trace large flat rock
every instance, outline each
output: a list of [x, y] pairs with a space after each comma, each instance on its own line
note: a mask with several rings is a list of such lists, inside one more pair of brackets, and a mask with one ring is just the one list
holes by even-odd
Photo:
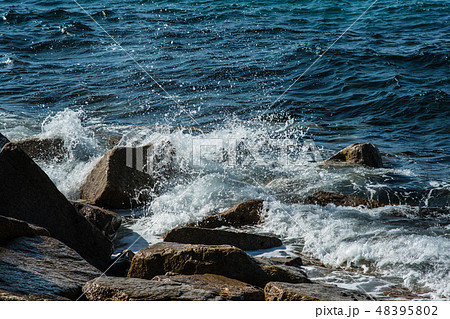
[[307, 284], [301, 283], [295, 284], [283, 282], [269, 282], [264, 289], [265, 293], [265, 300], [268, 301], [369, 301], [374, 299], [358, 291], [344, 289], [331, 285], [313, 283]]
[[309, 282], [305, 274], [300, 272], [292, 273], [275, 265], [264, 265], [240, 249], [236, 247], [228, 245], [217, 245], [185, 244], [162, 242], [150, 246], [139, 251], [133, 258], [129, 272], [128, 277], [147, 279], [151, 279], [158, 275], [163, 275], [168, 272], [188, 275], [197, 274], [215, 274], [238, 280], [261, 287], [264, 287], [267, 282], [272, 281]]
[[0, 249], [0, 290], [4, 290], [9, 292], [16, 296], [38, 296], [39, 298], [52, 299], [63, 297], [75, 300], [81, 295], [81, 289], [86, 282], [101, 275], [101, 272], [87, 262], [76, 252], [58, 240], [50, 237], [42, 236], [35, 236], [33, 237], [19, 237], [4, 243]]
[[235, 246], [241, 249], [250, 251], [253, 250], [265, 249], [282, 246], [281, 240], [275, 237], [239, 232], [216, 229], [212, 229], [196, 227], [178, 227], [167, 232], [164, 236], [164, 241], [169, 242], [175, 242], [189, 244], [223, 245], [224, 244]]
[[262, 289], [242, 282], [237, 280], [214, 274], [203, 274], [201, 275], [173, 275], [157, 276], [152, 279], [154, 280], [168, 282], [174, 282], [188, 285], [198, 289], [209, 291], [227, 300], [236, 300], [249, 301], [264, 300], [264, 293]]
[[87, 299], [93, 301], [169, 301], [173, 300], [184, 301], [195, 301], [224, 300], [224, 298], [216, 293], [206, 290], [195, 288], [189, 285], [177, 282], [173, 282], [150, 280], [135, 278], [109, 277], [101, 277], [87, 283], [82, 289]]

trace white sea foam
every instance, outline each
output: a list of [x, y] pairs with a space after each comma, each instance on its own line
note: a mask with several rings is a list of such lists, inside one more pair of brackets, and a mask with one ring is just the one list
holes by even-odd
[[[312, 152], [300, 153], [293, 157], [280, 159], [277, 152], [280, 148], [273, 142], [274, 132], [284, 127], [285, 123], [269, 124], [234, 122], [209, 132], [202, 132], [185, 128], [170, 128], [162, 126], [146, 127], [129, 126], [104, 128], [100, 121], [88, 121], [82, 111], [65, 110], [47, 118], [42, 125], [41, 137], [62, 137], [69, 151], [68, 160], [63, 163], [42, 163], [44, 169], [63, 193], [70, 198], [77, 198], [80, 185], [95, 163], [106, 150], [94, 131], [101, 130], [112, 135], [122, 135], [120, 145], [143, 145], [150, 142], [156, 144], [168, 141], [175, 147], [178, 166], [177, 174], [171, 177], [166, 188], [145, 207], [132, 211], [138, 218], [125, 223], [127, 230], [122, 235], [117, 245], [118, 250], [126, 248], [138, 238], [143, 236], [131, 249], [136, 250], [161, 240], [164, 233], [172, 228], [201, 219], [210, 214], [224, 210], [242, 201], [253, 198], [261, 198], [265, 200], [266, 215], [265, 222], [249, 231], [279, 236], [286, 245], [272, 250], [251, 252], [258, 256], [274, 256], [293, 255], [298, 248], [329, 265], [346, 268], [357, 267], [367, 273], [347, 276], [345, 272], [316, 278], [320, 280], [352, 288], [360, 286], [371, 293], [378, 294], [389, 282], [373, 275], [377, 274], [386, 278], [394, 278], [413, 290], [421, 291], [433, 298], [450, 297], [449, 256], [450, 239], [440, 234], [448, 232], [448, 225], [422, 229], [399, 219], [390, 218], [393, 208], [387, 207], [369, 210], [358, 208], [341, 208], [331, 205], [324, 207], [299, 204], [301, 199], [319, 189], [340, 191], [345, 189], [374, 195], [381, 190], [390, 186], [382, 181], [385, 174], [415, 176], [410, 170], [388, 169], [375, 170], [364, 168], [328, 169], [311, 160], [313, 156]], [[242, 150], [232, 148], [235, 142], [244, 141], [244, 148], [252, 144], [260, 146], [262, 160], [252, 160], [241, 165], [229, 161], [229, 157]], [[197, 162], [198, 149], [212, 142]], [[449, 186], [431, 180], [431, 186], [441, 189]], [[303, 133], [298, 133], [296, 138], [302, 146]], [[407, 211], [408, 207], [398, 206], [394, 210]], [[214, 144], [219, 139], [222, 144]]]

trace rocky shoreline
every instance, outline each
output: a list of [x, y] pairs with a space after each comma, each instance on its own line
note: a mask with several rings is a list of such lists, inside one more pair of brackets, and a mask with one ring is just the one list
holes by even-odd
[[[0, 300], [269, 300], [374, 300], [375, 298], [357, 291], [343, 289], [336, 286], [311, 281], [306, 274], [301, 257], [277, 258], [255, 258], [244, 252], [283, 246], [282, 241], [278, 238], [261, 234], [251, 234], [240, 228], [253, 226], [264, 222], [264, 202], [259, 199], [250, 199], [218, 214], [211, 215], [202, 220], [170, 230], [164, 236], [163, 242], [154, 244], [137, 252], [125, 251], [116, 258], [111, 258], [114, 238], [121, 226], [122, 217], [112, 210], [132, 207], [150, 201], [153, 193], [160, 191], [164, 180], [177, 169], [170, 164], [175, 151], [168, 141], [157, 149], [150, 144], [141, 148], [116, 147], [107, 152], [90, 173], [82, 187], [80, 201], [68, 201], [34, 161], [36, 157], [62, 159], [64, 150], [61, 141], [42, 141], [35, 139], [13, 143], [0, 134], [0, 192], [2, 200], [0, 207]], [[324, 165], [365, 165], [371, 167], [382, 167], [382, 160], [377, 148], [373, 144], [357, 143], [344, 149], [325, 161]], [[385, 205], [376, 201], [321, 191], [305, 199], [304, 204], [325, 205], [379, 207]], [[132, 167], [127, 165], [128, 155], [134, 156], [145, 149], [146, 158]], [[149, 170], [150, 163], [158, 168]]]

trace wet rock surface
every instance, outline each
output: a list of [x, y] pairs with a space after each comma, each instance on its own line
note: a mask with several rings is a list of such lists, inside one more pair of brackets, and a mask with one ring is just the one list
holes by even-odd
[[154, 186], [154, 181], [152, 177], [144, 171], [144, 162], [142, 158], [137, 167], [133, 159], [137, 158], [136, 153], [145, 154], [150, 146], [139, 148], [134, 148], [120, 147], [109, 150], [100, 160], [95, 166], [88, 176], [81, 190], [81, 198], [91, 204], [103, 207], [112, 208], [129, 208], [138, 206], [148, 200], [150, 191]]
[[74, 300], [78, 298], [81, 294], [81, 289], [86, 282], [101, 275], [101, 272], [87, 262], [76, 252], [58, 240], [50, 237], [42, 236], [36, 236], [32, 237], [20, 237], [9, 241], [0, 247], [0, 289], [13, 294], [24, 295], [35, 295], [52, 299], [63, 297]]
[[134, 256], [128, 275], [128, 277], [151, 279], [158, 275], [163, 275], [168, 272], [190, 275], [195, 274], [203, 274], [208, 273], [220, 275], [230, 278], [235, 279], [261, 287], [264, 287], [267, 282], [272, 281], [309, 282], [305, 275], [298, 273], [292, 273], [274, 265], [262, 265], [257, 260], [238, 248], [227, 245], [196, 245], [164, 242], [155, 244], [141, 250]]
[[325, 161], [326, 163], [335, 162], [347, 163], [351, 164], [364, 165], [369, 167], [378, 168], [384, 167], [381, 156], [377, 147], [370, 143], [355, 143], [343, 149], [335, 154]]
[[264, 300], [264, 293], [262, 289], [237, 280], [214, 274], [203, 274], [201, 275], [167, 275], [154, 277], [153, 280], [168, 282], [173, 282], [185, 284], [195, 288], [208, 291], [227, 300], [241, 300], [245, 301]]
[[209, 216], [200, 221], [196, 223], [189, 224], [188, 226], [195, 226], [205, 228], [216, 228], [224, 226], [229, 226], [237, 228], [250, 225], [255, 225], [261, 222], [263, 210], [263, 200], [259, 199], [252, 199], [241, 203], [233, 207], [222, 213], [217, 214]]
[[32, 237], [37, 235], [50, 236], [49, 232], [45, 229], [41, 227], [35, 226], [27, 223], [23, 221], [8, 217], [0, 216], [0, 244], [7, 241], [20, 237], [24, 236], [28, 237]]
[[48, 176], [18, 146], [12, 143], [6, 143], [0, 152], [0, 193], [3, 199], [0, 209], [0, 215], [15, 218], [47, 229], [53, 237], [58, 239], [75, 250], [90, 263], [100, 269], [106, 269], [110, 261], [110, 256], [112, 252], [112, 243], [96, 228], [81, 215], [76, 210], [52, 182]]
[[281, 240], [275, 237], [246, 233], [223, 230], [194, 227], [179, 227], [167, 232], [164, 236], [164, 241], [169, 242], [174, 242], [188, 244], [224, 245], [225, 244], [234, 246], [244, 250], [254, 250], [265, 249], [282, 246]]
[[264, 290], [265, 294], [265, 300], [268, 301], [369, 301], [374, 299], [360, 292], [351, 290], [344, 289], [331, 285], [319, 284], [315, 283], [311, 284], [296, 284], [281, 282], [271, 282], [266, 285]]
[[72, 204], [80, 214], [81, 214], [90, 222], [95, 226], [108, 238], [112, 240], [114, 238], [122, 223], [122, 217], [118, 214], [112, 211], [99, 207], [78, 201], [71, 201]]
[[141, 279], [137, 278], [101, 277], [87, 283], [83, 288], [83, 292], [88, 300], [95, 301], [169, 301], [173, 300], [184, 301], [197, 301], [224, 300], [224, 298], [217, 294], [206, 290], [195, 288], [189, 285], [176, 282], [171, 282]]
[[64, 145], [63, 139], [58, 137], [53, 138], [31, 138], [19, 141], [14, 143], [18, 146], [29, 156], [34, 159], [46, 161], [62, 161], [66, 157], [68, 150]]

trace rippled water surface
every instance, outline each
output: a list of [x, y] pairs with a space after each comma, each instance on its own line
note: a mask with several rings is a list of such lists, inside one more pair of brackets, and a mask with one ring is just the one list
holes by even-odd
[[[280, 236], [286, 244], [284, 248], [265, 254], [290, 254], [299, 249], [328, 265], [358, 270], [359, 275], [344, 279], [330, 276], [322, 280], [349, 286], [357, 283], [376, 295], [384, 285], [400, 284], [424, 297], [450, 298], [450, 223], [447, 214], [425, 214], [416, 206], [441, 207], [450, 206], [450, 97], [449, 74], [450, 30], [448, 1], [379, 1], [279, 99], [280, 95], [369, 7], [372, 1], [207, 1], [79, 1], [85, 12], [74, 1], [2, 0], [0, 7], [0, 131], [14, 141], [31, 136], [62, 137], [70, 153], [65, 163], [40, 163], [64, 194], [76, 200], [83, 180], [98, 159], [108, 148], [108, 138], [117, 138], [122, 144], [171, 141], [177, 153], [178, 172], [147, 207], [131, 212], [135, 216], [118, 242], [119, 250], [140, 235], [144, 238], [134, 249], [160, 240], [163, 233], [173, 227], [196, 220], [250, 198], [264, 198], [268, 212], [265, 223], [253, 230]], [[280, 159], [278, 141], [294, 141], [300, 145], [309, 139], [313, 140], [323, 158], [354, 142], [367, 141], [377, 144], [383, 156], [385, 167], [381, 169], [324, 167], [311, 160], [309, 153]], [[237, 140], [244, 148], [255, 145], [261, 160], [241, 161], [238, 166], [219, 161], [213, 156], [196, 166], [194, 146], [200, 139], [221, 142], [228, 152]], [[302, 199], [320, 189], [373, 198], [393, 205], [375, 209], [320, 207], [301, 204]]]

